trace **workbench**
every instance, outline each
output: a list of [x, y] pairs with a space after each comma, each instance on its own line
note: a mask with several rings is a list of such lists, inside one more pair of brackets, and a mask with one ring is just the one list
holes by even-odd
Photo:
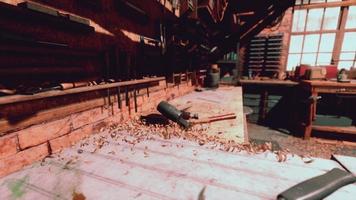
[[[221, 140], [226, 141], [232, 140], [239, 143], [248, 142], [247, 130], [246, 130], [243, 111], [242, 98], [242, 88], [240, 87], [223, 86], [218, 88], [214, 90], [209, 89], [199, 92], [193, 92], [189, 94], [173, 99], [170, 103], [175, 106], [179, 109], [183, 109], [187, 108], [186, 111], [193, 113], [199, 114], [199, 119], [203, 119], [209, 117], [227, 114], [228, 113], [234, 113], [237, 117], [234, 119], [230, 119], [218, 121], [211, 123], [207, 123], [203, 125], [207, 128], [204, 132], [209, 135], [214, 136], [218, 136]], [[197, 126], [202, 126], [200, 125], [194, 125]]]
[[305, 90], [310, 94], [310, 99], [311, 99], [310, 103], [307, 108], [308, 109], [307, 114], [307, 120], [304, 125], [304, 139], [310, 139], [312, 130], [321, 131], [341, 133], [356, 134], [356, 127], [352, 126], [348, 127], [324, 126], [313, 125], [313, 121], [316, 119], [317, 103], [317, 98], [320, 93], [329, 94], [347, 94], [356, 95], [356, 82], [346, 83], [342, 83], [330, 81], [309, 80], [305, 80], [300, 82], [301, 86]]
[[[250, 122], [263, 124], [264, 125], [272, 125], [270, 124], [265, 124], [270, 122], [276, 125], [285, 125], [293, 123], [293, 120], [289, 118], [290, 116], [290, 112], [284, 112], [290, 109], [282, 109], [281, 112], [274, 112], [277, 104], [279, 105], [283, 102], [294, 103], [295, 98], [293, 98], [295, 90], [294, 88], [300, 84], [298, 82], [287, 80], [288, 81], [280, 80], [275, 80], [271, 79], [269, 80], [240, 80], [239, 82], [243, 89], [244, 100], [243, 101], [244, 106], [247, 106], [252, 108], [254, 112], [249, 118]], [[285, 105], [281, 107], [289, 107], [289, 105]], [[272, 110], [273, 110], [272, 115], [270, 115]]]
[[[201, 146], [195, 142], [177, 138], [165, 139], [155, 137], [141, 141], [134, 146], [123, 141], [128, 140], [133, 140], [128, 133], [123, 132], [117, 133], [118, 139], [113, 139], [106, 131], [95, 138], [107, 138], [104, 147], [93, 152], [97, 140], [82, 141], [83, 147], [79, 144], [59, 154], [46, 158], [43, 162], [35, 164], [23, 170], [0, 179], [0, 199], [12, 199], [20, 192], [22, 199], [73, 199], [74, 193], [87, 199], [131, 199], [184, 200], [188, 199], [225, 200], [274, 200], [279, 193], [305, 180], [322, 174], [334, 168], [343, 168], [339, 163], [331, 160], [316, 158], [310, 163], [306, 163], [298, 156], [289, 154], [286, 161], [282, 163], [278, 162], [274, 154], [269, 152], [254, 155], [246, 152], [229, 152], [213, 149], [214, 145], [207, 145]], [[327, 200], [354, 200], [356, 195], [356, 184], [350, 184], [339, 189], [324, 199]], [[355, 163], [355, 158], [349, 156], [348, 163]], [[203, 193], [204, 198], [199, 197], [199, 193]]]

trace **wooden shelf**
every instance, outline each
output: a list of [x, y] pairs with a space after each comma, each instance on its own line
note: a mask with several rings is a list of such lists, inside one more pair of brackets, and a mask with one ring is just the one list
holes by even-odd
[[347, 127], [333, 126], [323, 126], [313, 125], [312, 128], [312, 130], [317, 131], [332, 132], [339, 133], [356, 134], [356, 127], [354, 126]]
[[82, 87], [65, 90], [57, 90], [45, 92], [40, 93], [32, 95], [14, 95], [2, 97], [0, 97], [0, 105], [12, 104], [15, 103], [35, 100], [47, 98], [59, 96], [62, 96], [87, 92], [100, 90], [114, 88], [118, 87], [131, 86], [150, 83], [165, 80], [165, 77], [158, 77], [156, 78], [151, 78], [136, 80], [119, 82], [100, 85]]

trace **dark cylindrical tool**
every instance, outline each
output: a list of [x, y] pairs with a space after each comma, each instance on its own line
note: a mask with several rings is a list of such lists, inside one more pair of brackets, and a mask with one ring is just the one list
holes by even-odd
[[189, 128], [190, 125], [189, 122], [182, 118], [182, 112], [177, 109], [173, 106], [167, 102], [166, 101], [162, 101], [158, 104], [157, 109], [157, 110], [164, 116], [173, 121], [177, 123], [181, 126], [185, 128]]
[[326, 173], [304, 181], [286, 190], [277, 196], [277, 200], [316, 200], [323, 199], [332, 193], [336, 190], [346, 185], [356, 182], [356, 177], [351, 173], [342, 170], [337, 168], [334, 168]]

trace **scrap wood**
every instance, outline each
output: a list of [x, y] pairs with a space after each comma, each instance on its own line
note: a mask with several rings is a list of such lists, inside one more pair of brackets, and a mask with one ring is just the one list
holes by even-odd
[[197, 99], [209, 102], [219, 104], [221, 104], [221, 102], [214, 100], [204, 98], [200, 97], [197, 98]]
[[303, 162], [307, 164], [312, 163], [314, 160], [311, 156], [307, 155], [302, 155], [300, 156]]

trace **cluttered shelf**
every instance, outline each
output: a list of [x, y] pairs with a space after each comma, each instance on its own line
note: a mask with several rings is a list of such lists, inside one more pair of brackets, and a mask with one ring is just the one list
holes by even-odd
[[68, 95], [100, 90], [118, 87], [130, 86], [135, 85], [146, 84], [154, 82], [158, 82], [166, 79], [164, 78], [166, 77], [156, 77], [154, 78], [148, 78], [137, 80], [125, 81], [121, 82], [109, 83], [101, 85], [86, 86], [82, 87], [74, 88], [66, 90], [55, 90], [44, 92], [39, 93], [31, 95], [12, 95], [8, 96], [0, 97], [0, 105], [10, 104], [20, 102], [35, 100], [47, 98], [52, 97]]

